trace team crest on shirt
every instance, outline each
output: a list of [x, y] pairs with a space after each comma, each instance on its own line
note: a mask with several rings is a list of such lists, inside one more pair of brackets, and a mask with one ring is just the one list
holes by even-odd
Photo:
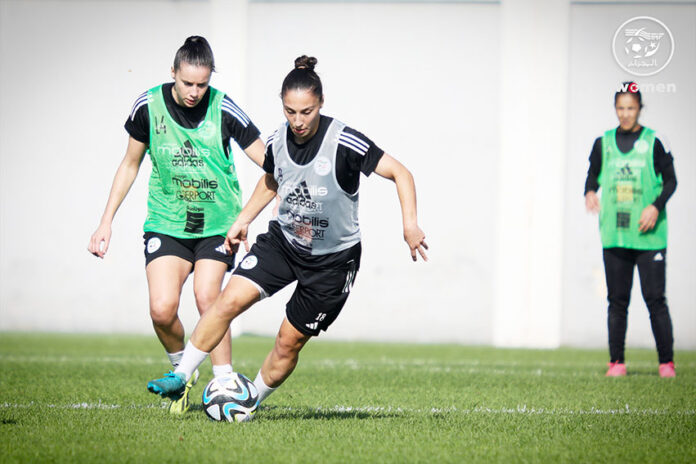
[[240, 267], [243, 269], [248, 270], [253, 268], [257, 265], [258, 261], [257, 257], [253, 255], [249, 255], [241, 262]]
[[634, 144], [634, 148], [637, 152], [642, 154], [646, 153], [649, 147], [649, 145], [647, 141], [638, 139]]
[[329, 159], [323, 156], [319, 156], [315, 159], [314, 166], [314, 170], [316, 174], [320, 176], [324, 176], [328, 174], [332, 169], [331, 162]]
[[206, 120], [205, 120], [198, 126], [199, 134], [203, 137], [211, 137], [215, 135], [215, 125], [212, 121]]
[[148, 240], [147, 245], [147, 250], [148, 254], [151, 254], [157, 251], [161, 246], [161, 242], [160, 238], [157, 237], [153, 237]]

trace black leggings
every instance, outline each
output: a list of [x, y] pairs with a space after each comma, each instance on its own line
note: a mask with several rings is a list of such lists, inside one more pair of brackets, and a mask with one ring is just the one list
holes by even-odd
[[634, 266], [638, 265], [642, 294], [649, 311], [651, 324], [660, 363], [673, 362], [673, 345], [672, 324], [665, 296], [665, 286], [666, 250], [640, 250], [621, 248], [604, 248], [603, 254], [608, 295], [608, 319], [609, 349], [612, 362], [624, 362], [624, 353], [628, 308], [633, 280]]

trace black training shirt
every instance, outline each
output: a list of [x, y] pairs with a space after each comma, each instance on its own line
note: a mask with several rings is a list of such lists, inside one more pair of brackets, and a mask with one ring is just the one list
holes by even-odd
[[[234, 139], [241, 148], [245, 149], [259, 137], [260, 132], [245, 113], [239, 108], [229, 96], [225, 95], [222, 105], [222, 145], [228, 157], [230, 152], [230, 138]], [[199, 126], [205, 118], [210, 98], [210, 87], [204, 96], [196, 106], [191, 108], [181, 106], [176, 103], [172, 95], [172, 90], [174, 83], [165, 83], [162, 89], [164, 99], [168, 112], [175, 122], [185, 128], [191, 129]], [[137, 98], [130, 114], [124, 126], [131, 137], [149, 146], [150, 125], [146, 91]]]
[[[361, 172], [368, 176], [374, 171], [384, 152], [369, 139], [361, 133], [346, 126], [342, 131], [356, 138], [362, 143], [354, 145], [339, 142], [336, 155], [336, 176], [339, 184], [344, 191], [351, 194], [355, 193], [359, 187], [359, 177]], [[287, 146], [290, 157], [297, 165], [305, 165], [311, 162], [317, 154], [327, 130], [333, 118], [324, 115], [320, 115], [319, 127], [316, 134], [309, 140], [302, 144], [297, 144], [294, 139], [294, 135], [289, 128], [287, 132]], [[263, 168], [268, 173], [273, 174], [275, 168], [272, 144], [267, 143]], [[365, 151], [364, 146], [368, 147]]]

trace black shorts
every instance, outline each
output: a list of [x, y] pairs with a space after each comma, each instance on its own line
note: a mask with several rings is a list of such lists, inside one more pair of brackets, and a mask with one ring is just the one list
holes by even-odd
[[227, 271], [233, 270], [235, 260], [235, 254], [228, 255], [225, 250], [224, 245], [225, 237], [220, 235], [202, 238], [192, 239], [186, 239], [178, 238], [155, 232], [145, 232], [143, 237], [145, 246], [144, 253], [146, 262], [146, 266], [153, 260], [162, 256], [177, 256], [193, 264], [200, 259], [210, 259], [223, 262], [227, 264]]
[[272, 295], [292, 282], [297, 281], [296, 289], [286, 306], [286, 317], [297, 330], [306, 335], [315, 336], [329, 327], [340, 313], [348, 297], [360, 265], [361, 247], [360, 242], [348, 249], [327, 255], [316, 256], [301, 254], [285, 239], [275, 221], [271, 221], [268, 232], [259, 236], [249, 252], [236, 268], [233, 274], [249, 279], [259, 288], [262, 298]]

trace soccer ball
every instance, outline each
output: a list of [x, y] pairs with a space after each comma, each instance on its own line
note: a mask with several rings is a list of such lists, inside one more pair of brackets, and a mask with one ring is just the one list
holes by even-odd
[[642, 58], [646, 50], [646, 46], [645, 41], [642, 37], [630, 37], [626, 42], [625, 50], [627, 54], [633, 54], [633, 58]]
[[209, 418], [216, 421], [245, 422], [252, 420], [254, 416], [259, 403], [258, 398], [258, 392], [252, 381], [240, 373], [233, 373], [212, 379], [206, 386], [203, 392], [202, 399], [205, 412]]

